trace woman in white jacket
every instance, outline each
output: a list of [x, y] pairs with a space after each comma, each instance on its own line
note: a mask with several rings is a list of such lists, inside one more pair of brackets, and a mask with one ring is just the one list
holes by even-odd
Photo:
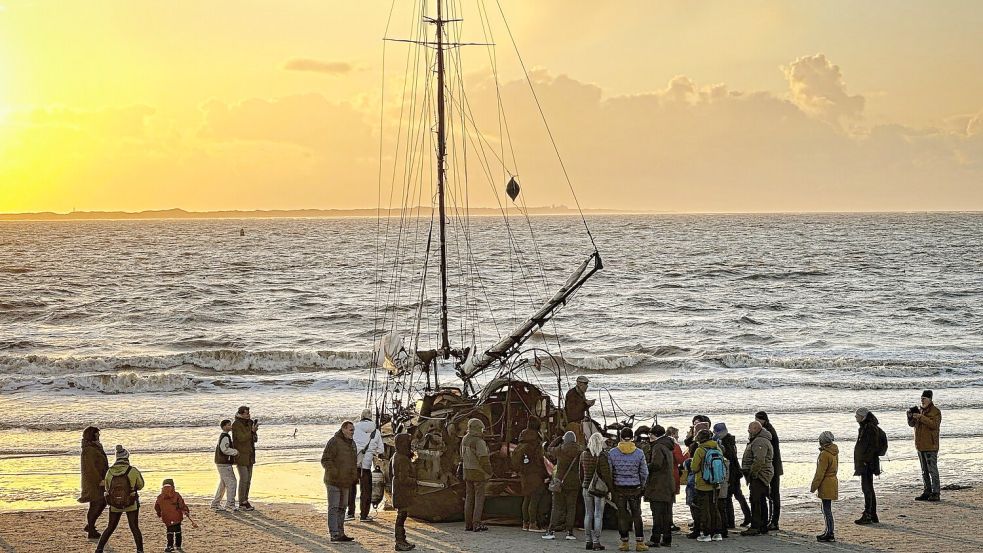
[[[372, 461], [375, 455], [383, 455], [384, 447], [381, 432], [372, 419], [372, 412], [368, 409], [364, 409], [361, 414], [360, 420], [355, 424], [354, 439], [356, 450], [356, 460], [359, 470], [359, 520], [364, 521], [371, 520], [369, 513], [371, 499], [372, 477]], [[354, 519], [355, 511], [355, 494], [353, 489], [349, 496], [349, 503], [347, 515], [348, 520]]]

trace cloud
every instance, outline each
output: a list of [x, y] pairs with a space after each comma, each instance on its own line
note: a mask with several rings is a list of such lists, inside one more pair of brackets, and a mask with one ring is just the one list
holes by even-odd
[[782, 68], [788, 82], [792, 101], [805, 111], [837, 124], [843, 118], [857, 118], [861, 116], [865, 105], [865, 98], [861, 95], [849, 95], [839, 66], [832, 64], [823, 53], [810, 56], [803, 56]]
[[287, 61], [283, 67], [285, 70], [317, 73], [329, 75], [341, 75], [349, 73], [353, 70], [353, 66], [345, 62], [328, 62], [305, 58], [294, 58]]

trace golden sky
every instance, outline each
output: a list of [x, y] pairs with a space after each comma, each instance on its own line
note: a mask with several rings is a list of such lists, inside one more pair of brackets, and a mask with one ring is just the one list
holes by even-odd
[[[983, 4], [977, 1], [809, 1], [501, 0], [584, 207], [683, 211], [782, 211], [983, 209]], [[382, 42], [390, 1], [280, 0], [222, 2], [195, 0], [0, 0], [0, 212], [185, 208], [194, 210], [375, 207], [378, 193]], [[572, 204], [492, 0], [460, 0], [463, 39], [485, 41], [476, 6], [484, 5], [492, 20], [501, 89], [528, 205]], [[477, 48], [464, 55], [466, 88], [491, 143], [498, 140], [493, 83], [486, 49]], [[387, 45], [385, 136], [394, 134], [406, 45]], [[390, 36], [409, 36], [415, 0], [397, 0]], [[495, 205], [490, 192], [475, 192], [471, 205]]]

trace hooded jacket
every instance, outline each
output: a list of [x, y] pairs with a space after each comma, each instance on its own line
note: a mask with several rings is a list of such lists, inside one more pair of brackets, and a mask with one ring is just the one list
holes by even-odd
[[176, 491], [172, 485], [168, 484], [162, 486], [161, 494], [158, 496], [154, 507], [157, 515], [166, 526], [171, 526], [182, 522], [185, 514], [190, 513], [190, 511], [182, 496]]
[[914, 432], [916, 451], [923, 452], [939, 451], [940, 435], [940, 428], [942, 417], [941, 411], [931, 402], [927, 408], [921, 408], [919, 412], [922, 416], [917, 419], [913, 417], [909, 417], [908, 424], [914, 428]]
[[648, 467], [643, 452], [635, 446], [634, 442], [621, 441], [616, 448], [610, 449], [609, 456], [615, 487], [642, 487], [648, 480]]
[[678, 446], [670, 436], [662, 435], [651, 446], [651, 456], [648, 466], [648, 475], [644, 492], [645, 500], [652, 502], [672, 502], [678, 491], [678, 486], [677, 482], [678, 472], [674, 451]]
[[395, 453], [393, 457], [392, 466], [393, 481], [392, 496], [393, 507], [399, 510], [408, 509], [413, 503], [417, 494], [417, 484], [416, 471], [412, 462], [411, 435], [402, 432], [395, 437]]
[[544, 462], [544, 453], [541, 438], [538, 432], [527, 428], [522, 431], [519, 436], [519, 445], [512, 451], [511, 461], [513, 468], [519, 475], [522, 489], [522, 495], [526, 497], [532, 496], [534, 492], [546, 487], [545, 481], [549, 475], [546, 470]]
[[343, 432], [340, 428], [336, 433], [327, 443], [321, 458], [321, 464], [324, 470], [323, 480], [325, 484], [341, 488], [347, 488], [357, 481], [357, 476], [354, 441], [345, 437]]
[[742, 458], [742, 470], [749, 476], [748, 480], [749, 484], [754, 479], [760, 480], [766, 485], [770, 487], [774, 474], [772, 437], [769, 431], [763, 428], [760, 432], [750, 438]]
[[485, 481], [491, 478], [492, 472], [489, 450], [482, 436], [483, 432], [483, 426], [480, 421], [473, 419], [468, 423], [468, 430], [461, 443], [461, 456], [465, 481]]
[[854, 450], [854, 455], [855, 475], [862, 475], [865, 468], [869, 466], [875, 476], [881, 473], [878, 454], [879, 444], [879, 421], [873, 413], [868, 412], [864, 420], [859, 423], [858, 436]]
[[81, 493], [78, 501], [81, 503], [98, 501], [102, 499], [105, 491], [104, 484], [104, 479], [109, 467], [108, 458], [101, 443], [95, 440], [95, 435], [97, 431], [94, 427], [89, 427], [84, 431], [81, 446], [80, 470], [81, 474]]
[[772, 463], [774, 471], [774, 475], [780, 476], [783, 475], [783, 465], [780, 447], [780, 443], [778, 435], [773, 425], [768, 420], [762, 425], [763, 429], [769, 433], [773, 451], [773, 458]]
[[[131, 466], [128, 460], [118, 460], [108, 469], [102, 485], [108, 490], [111, 481], [113, 477], [123, 475]], [[136, 467], [132, 467], [128, 475], [131, 487], [134, 492], [139, 492], [145, 485], [144, 479], [141, 473]], [[139, 494], [137, 493], [136, 501], [131, 505], [123, 509], [119, 509], [115, 507], [109, 506], [111, 512], [131, 512], [139, 509]]]
[[723, 453], [729, 464], [729, 471], [728, 478], [729, 486], [732, 487], [739, 485], [740, 480], [742, 477], [742, 473], [738, 468], [740, 465], [740, 460], [737, 454], [736, 437], [728, 432], [726, 432], [718, 436], [718, 443], [722, 448]]
[[711, 439], [700, 443], [694, 454], [691, 464], [691, 470], [695, 476], [695, 486], [697, 491], [714, 491], [715, 485], [707, 482], [703, 479], [703, 463], [708, 449], [719, 449], [718, 443], [715, 440]]
[[819, 499], [838, 500], [838, 479], [837, 475], [838, 467], [838, 446], [834, 443], [830, 443], [821, 447], [817, 462], [817, 466], [815, 474], [810, 487], [810, 492], [818, 492]]
[[375, 455], [382, 455], [384, 451], [384, 446], [381, 433], [372, 420], [362, 420], [355, 424], [353, 438], [357, 455], [365, 451], [359, 468], [369, 470], [372, 468], [372, 460]]
[[256, 457], [255, 444], [258, 440], [257, 434], [252, 427], [252, 419], [246, 419], [242, 418], [237, 414], [233, 423], [231, 432], [234, 446], [239, 453], [234, 462], [240, 466], [251, 466], [255, 464]]
[[550, 453], [556, 460], [556, 465], [554, 474], [557, 478], [562, 480], [562, 490], [567, 491], [579, 489], [581, 486], [581, 480], [579, 470], [579, 460], [582, 450], [575, 440], [570, 442], [565, 442], [560, 445], [550, 449]]

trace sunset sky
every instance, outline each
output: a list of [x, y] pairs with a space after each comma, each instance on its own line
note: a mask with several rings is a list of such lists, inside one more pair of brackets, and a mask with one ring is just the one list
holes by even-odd
[[[863, 2], [840, 0], [785, 1], [500, 0], [584, 207], [681, 211], [981, 210], [983, 203], [983, 7], [978, 0]], [[0, 0], [0, 212], [185, 208], [190, 210], [373, 207], [377, 204], [383, 37], [390, 1], [280, 0], [222, 2], [195, 0]], [[508, 112], [526, 202], [530, 205], [573, 204], [518, 67], [494, 0], [464, 0], [462, 38], [477, 42], [485, 40], [476, 6], [484, 3], [495, 34], [503, 104]], [[498, 140], [495, 110], [482, 110], [494, 96], [487, 52], [479, 48], [465, 55], [465, 80], [490, 140]], [[392, 134], [407, 45], [387, 45], [386, 106], [381, 133]], [[397, 0], [389, 36], [409, 35], [414, 1]], [[472, 205], [495, 205], [487, 191], [473, 196]]]

